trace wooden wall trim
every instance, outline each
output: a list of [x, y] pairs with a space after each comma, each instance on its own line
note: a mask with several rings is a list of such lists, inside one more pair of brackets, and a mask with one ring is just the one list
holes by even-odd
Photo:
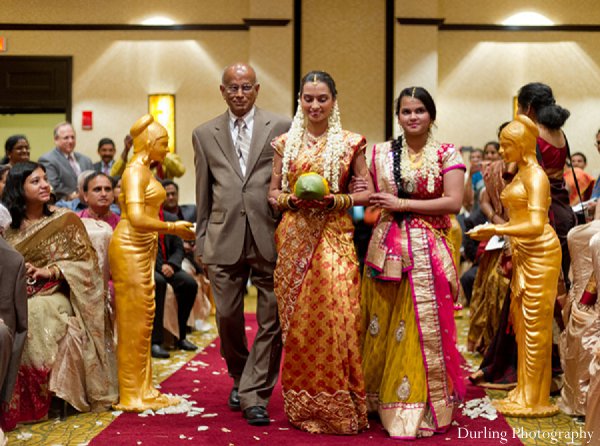
[[302, 0], [294, 0], [293, 7], [293, 52], [294, 50], [293, 59], [293, 68], [292, 107], [291, 116], [295, 115], [298, 96], [297, 96], [300, 86], [302, 75]]
[[243, 19], [244, 23], [220, 24], [209, 23], [193, 24], [165, 25], [142, 25], [120, 24], [61, 24], [19, 23], [0, 23], [0, 30], [27, 31], [246, 31], [253, 27], [283, 27], [288, 25], [291, 20], [287, 19]]
[[453, 23], [445, 23], [445, 19], [439, 18], [418, 18], [398, 17], [397, 22], [402, 25], [415, 26], [437, 26], [440, 31], [489, 31], [512, 32], [600, 32], [600, 25], [596, 24], [571, 24], [555, 25], [535, 26], [513, 25], [485, 24]]

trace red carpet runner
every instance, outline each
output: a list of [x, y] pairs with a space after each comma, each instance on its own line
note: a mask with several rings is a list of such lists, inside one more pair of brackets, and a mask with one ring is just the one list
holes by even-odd
[[[123, 413], [88, 445], [93, 446], [107, 445], [158, 446], [183, 445], [237, 446], [258, 445], [312, 446], [323, 445], [356, 446], [382, 444], [413, 444], [424, 446], [448, 444], [473, 445], [522, 445], [518, 438], [513, 438], [513, 431], [501, 415], [494, 421], [479, 418], [472, 420], [458, 413], [455, 426], [447, 433], [413, 441], [390, 440], [377, 421], [371, 420], [369, 430], [356, 436], [348, 437], [309, 434], [293, 428], [288, 422], [284, 413], [280, 384], [277, 385], [268, 408], [272, 421], [269, 427], [250, 427], [238, 412], [231, 412], [226, 403], [233, 382], [227, 374], [224, 361], [219, 354], [218, 339], [203, 352], [162, 383], [161, 392], [190, 396], [186, 399], [197, 401], [196, 407], [204, 408], [204, 414], [190, 417], [185, 414], [161, 415], [141, 417], [136, 414]], [[250, 343], [256, 332], [255, 314], [246, 314], [247, 333]], [[486, 396], [482, 389], [468, 385], [467, 400]], [[202, 367], [192, 361], [201, 361], [209, 366]]]

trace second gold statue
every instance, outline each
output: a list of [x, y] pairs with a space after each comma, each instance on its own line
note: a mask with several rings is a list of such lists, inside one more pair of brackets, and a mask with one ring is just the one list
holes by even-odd
[[559, 408], [550, 402], [552, 334], [553, 312], [561, 263], [560, 243], [554, 230], [548, 223], [548, 211], [550, 204], [550, 187], [548, 178], [536, 159], [536, 138], [539, 132], [536, 126], [527, 116], [519, 115], [500, 133], [501, 155], [506, 163], [517, 162], [519, 172], [501, 194], [502, 203], [509, 213], [509, 221], [505, 224], [477, 226], [467, 234], [478, 241], [496, 235], [509, 236], [512, 250], [513, 272], [511, 282], [511, 301], [510, 311], [518, 348], [517, 385], [506, 398], [495, 402], [495, 406], [502, 414], [518, 417], [539, 417], [555, 415]]

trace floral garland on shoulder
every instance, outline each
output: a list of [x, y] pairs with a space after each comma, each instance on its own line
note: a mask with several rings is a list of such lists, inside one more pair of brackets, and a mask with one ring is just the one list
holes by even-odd
[[427, 190], [430, 194], [434, 192], [436, 178], [440, 177], [440, 168], [438, 160], [438, 151], [439, 145], [430, 133], [425, 145], [422, 150], [422, 161], [421, 166], [417, 168], [413, 167], [409, 155], [408, 147], [406, 143], [406, 139], [402, 137], [402, 143], [400, 164], [401, 176], [405, 184], [405, 189], [410, 193], [416, 191], [416, 185], [417, 177], [419, 172], [427, 178]]
[[[338, 105], [336, 101], [328, 120], [327, 140], [323, 154], [324, 161], [323, 166], [324, 177], [329, 184], [330, 190], [335, 193], [339, 191], [340, 160], [344, 154], [346, 149], [344, 141]], [[297, 158], [299, 150], [303, 143], [306, 130], [305, 125], [305, 116], [299, 100], [298, 105], [284, 148], [282, 164], [282, 190], [287, 193], [291, 192], [288, 179], [289, 167], [292, 161]]]

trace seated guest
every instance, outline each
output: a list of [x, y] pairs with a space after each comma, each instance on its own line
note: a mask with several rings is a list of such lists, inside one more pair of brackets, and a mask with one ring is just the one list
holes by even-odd
[[4, 428], [12, 429], [18, 422], [40, 420], [47, 416], [51, 398], [55, 396], [65, 401], [81, 412], [109, 409], [117, 400], [116, 364], [112, 337], [105, 307], [105, 294], [95, 252], [80, 218], [70, 211], [49, 206], [50, 187], [43, 164], [24, 162], [11, 168], [2, 200], [12, 216], [12, 224], [5, 234], [6, 240], [24, 257], [27, 278], [28, 312], [28, 334], [12, 400], [0, 419]]
[[[159, 236], [159, 240], [154, 274], [156, 287], [155, 294], [155, 301], [156, 307], [153, 325], [151, 355], [156, 358], [169, 358], [169, 353], [162, 347], [163, 341], [163, 326], [164, 306], [167, 284], [172, 285], [177, 301], [177, 314], [179, 329], [179, 334], [176, 347], [183, 350], [196, 350], [197, 347], [186, 339], [186, 325], [196, 297], [198, 286], [194, 278], [181, 268], [184, 255], [183, 240], [175, 235], [167, 234]], [[177, 217], [160, 209], [160, 219], [164, 221], [178, 221]]]
[[0, 162], [0, 164], [5, 164], [12, 167], [14, 165], [19, 162], [29, 161], [30, 157], [30, 147], [26, 136], [18, 134], [19, 135], [13, 135], [8, 138], [5, 143], [5, 150], [6, 156]]
[[81, 211], [87, 207], [84, 196], [83, 191], [83, 184], [86, 178], [95, 172], [92, 170], [85, 170], [78, 175], [77, 180], [77, 196], [70, 200], [64, 199], [58, 200], [55, 206], [68, 209], [74, 212], [78, 212]]
[[[580, 203], [579, 195], [580, 193], [582, 201], [587, 201], [591, 196], [594, 186], [595, 180], [593, 176], [583, 170], [583, 168], [572, 166], [574, 167], [565, 169], [564, 178], [569, 195], [569, 202], [572, 207]], [[580, 190], [578, 195], [577, 186]]]
[[83, 221], [91, 241], [97, 253], [99, 262], [99, 266], [103, 274], [105, 285], [109, 292], [108, 310], [111, 316], [111, 322], [114, 322], [114, 290], [110, 275], [108, 260], [108, 248], [113, 231], [120, 220], [120, 216], [110, 210], [114, 201], [113, 188], [113, 180], [108, 176], [102, 173], [94, 172], [85, 178], [82, 188], [84, 201], [87, 203], [88, 207], [76, 213]]
[[55, 148], [49, 152], [40, 157], [40, 163], [46, 167], [50, 184], [57, 200], [71, 200], [77, 197], [77, 178], [80, 173], [86, 170], [93, 170], [93, 165], [90, 159], [85, 155], [75, 152], [76, 139], [75, 132], [72, 126], [69, 122], [64, 122], [57, 125], [54, 130], [54, 136]]
[[567, 235], [568, 246], [571, 257], [572, 286], [569, 291], [567, 300], [562, 304], [562, 312], [565, 329], [561, 332], [559, 341], [561, 365], [564, 371], [564, 383], [558, 403], [562, 411], [570, 415], [586, 415], [586, 408], [590, 378], [590, 364], [593, 359], [593, 354], [585, 345], [584, 334], [594, 323], [598, 317], [600, 308], [596, 305], [597, 297], [597, 280], [596, 273], [600, 264], [600, 207], [595, 208], [595, 218], [592, 222], [572, 228]]
[[[92, 170], [86, 170], [79, 175], [77, 184], [78, 196], [72, 200], [59, 200], [56, 204], [57, 207], [66, 208], [74, 212], [79, 213], [88, 207], [88, 204], [86, 200], [86, 195], [84, 189], [85, 180], [89, 177], [97, 173]], [[114, 203], [114, 193], [113, 195], [113, 200], [109, 207], [110, 211], [115, 214], [120, 215], [120, 209], [117, 204]], [[108, 176], [111, 185], [113, 180]]]
[[0, 165], [0, 197], [2, 196], [2, 192], [3, 192], [10, 167], [7, 165]]
[[110, 175], [111, 169], [115, 162], [114, 157], [116, 150], [115, 145], [112, 139], [108, 138], [102, 138], [98, 144], [98, 154], [101, 159], [101, 161], [94, 163], [93, 166], [94, 171], [103, 173], [106, 175]]
[[578, 152], [576, 152], [571, 155], [571, 165], [575, 168], [579, 168], [583, 170], [587, 167], [587, 158], [584, 153]]
[[[210, 289], [208, 282], [203, 270], [202, 266], [197, 263], [194, 254], [195, 240], [183, 240], [185, 256], [182, 263], [182, 269], [193, 276], [198, 283], [200, 291], [192, 309], [192, 324], [198, 331], [208, 331], [212, 329], [212, 325], [206, 321], [211, 311], [212, 306], [211, 299], [212, 294], [204, 291]], [[168, 212], [176, 216], [181, 220], [196, 222], [196, 204], [179, 205], [178, 186], [173, 180], [167, 179], [161, 182], [166, 192], [166, 198], [163, 204], [163, 209]]]
[[179, 205], [179, 199], [178, 195], [179, 189], [178, 185], [173, 180], [167, 179], [161, 182], [166, 192], [166, 198], [163, 204], [163, 209], [172, 214], [177, 215], [179, 219], [189, 221], [195, 224], [196, 220], [196, 204]]
[[113, 182], [111, 178], [105, 174], [100, 172], [94, 172], [86, 177], [83, 182], [82, 189], [84, 201], [88, 207], [76, 213], [82, 218], [90, 218], [107, 222], [111, 227], [113, 231], [120, 220], [120, 216], [111, 211], [111, 208], [114, 203], [114, 195]]
[[211, 323], [207, 320], [210, 314], [214, 314], [215, 309], [213, 296], [209, 281], [201, 265], [199, 265], [194, 256], [195, 246], [195, 240], [184, 241], [184, 248], [185, 256], [182, 262], [182, 269], [193, 277], [198, 284], [198, 292], [187, 324], [192, 326], [197, 330], [201, 332], [210, 331], [213, 327]]

